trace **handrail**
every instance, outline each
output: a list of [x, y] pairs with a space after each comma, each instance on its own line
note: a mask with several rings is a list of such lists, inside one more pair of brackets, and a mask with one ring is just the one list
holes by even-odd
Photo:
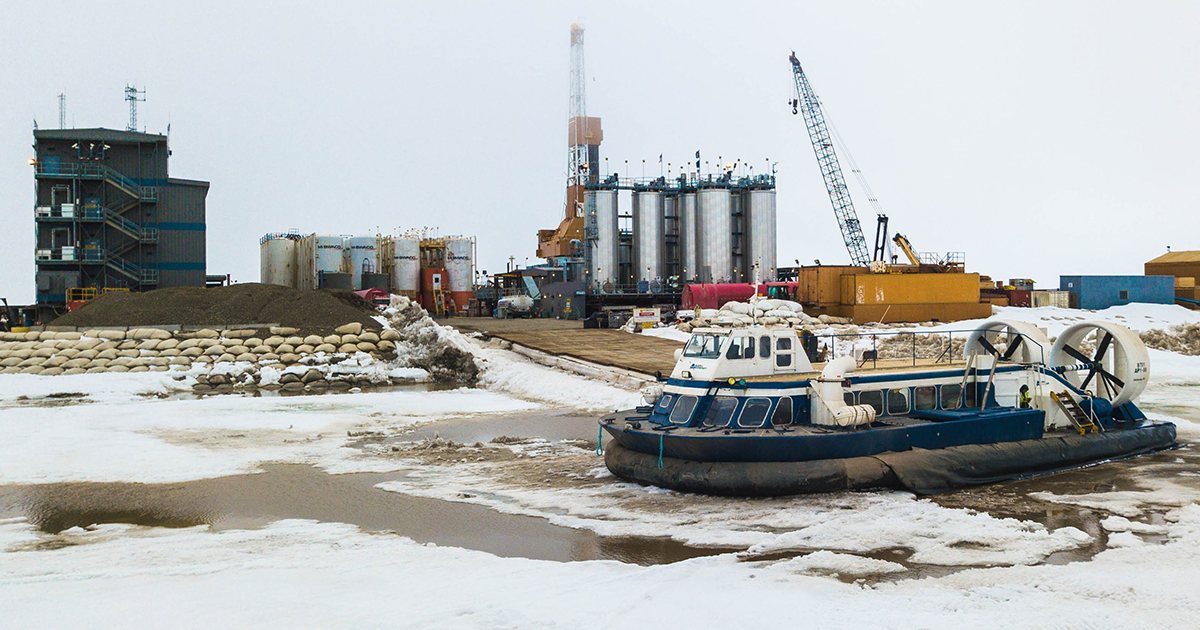
[[65, 163], [37, 162], [35, 169], [36, 175], [63, 176], [110, 180], [116, 185], [142, 200], [157, 200], [157, 187], [151, 186], [144, 186], [106, 165], [73, 162]]

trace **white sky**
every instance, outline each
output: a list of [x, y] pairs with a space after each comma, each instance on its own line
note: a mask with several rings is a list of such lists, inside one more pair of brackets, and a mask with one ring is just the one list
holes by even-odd
[[[66, 92], [69, 126], [124, 128], [128, 115], [122, 88], [134, 82], [148, 90], [138, 118], [153, 133], [171, 128], [172, 176], [212, 181], [208, 202], [208, 270], [244, 281], [258, 280], [258, 238], [267, 231], [358, 233], [422, 226], [479, 237], [480, 269], [502, 269], [509, 256], [533, 259], [536, 229], [557, 227], [563, 202], [570, 22], [587, 26], [588, 112], [603, 119], [602, 155], [614, 166], [629, 159], [631, 175], [656, 172], [658, 155], [677, 165], [700, 149], [707, 160], [778, 161], [779, 264], [848, 261], [801, 118], [791, 114], [790, 50], [794, 50], [893, 223], [920, 250], [966, 250], [968, 269], [1001, 278], [1028, 277], [1056, 286], [1058, 274], [1141, 274], [1143, 262], [1167, 249], [1198, 249], [1197, 174], [1200, 170], [1199, 5], [1192, 3], [1039, 2], [977, 3], [943, 2], [606, 2], [206, 3], [188, 8], [174, 3], [6, 2], [0, 10], [0, 167], [0, 295], [22, 304], [33, 300], [32, 120], [45, 128], [57, 126], [57, 93]], [[851, 188], [869, 240], [875, 219], [864, 195]]]

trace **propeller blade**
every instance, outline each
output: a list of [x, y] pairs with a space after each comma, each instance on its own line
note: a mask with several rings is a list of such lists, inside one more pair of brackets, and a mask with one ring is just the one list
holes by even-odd
[[1109, 372], [1105, 370], [1101, 369], [1100, 372], [1102, 377], [1119, 388], [1124, 388], [1125, 384], [1122, 380], [1117, 377]]
[[1100, 371], [1100, 370], [1097, 364], [1092, 364], [1087, 376], [1081, 384], [1080, 389], [1085, 390], [1091, 381]]
[[1093, 360], [1082, 353], [1078, 350], [1070, 346], [1064, 346], [1064, 351], [1069, 355], [1085, 364], [1092, 364]]
[[978, 340], [981, 346], [989, 353], [993, 355], [999, 355], [999, 352], [990, 341], [986, 338], [986, 334], [981, 334]]
[[1001, 360], [1010, 360], [1022, 343], [1024, 338], [1023, 336], [1017, 336], [1014, 340], [1010, 342], [1003, 355]]
[[1097, 348], [1093, 362], [1099, 362], [1106, 352], [1113, 339], [1113, 335], [1110, 333], [1106, 333], [1105, 337], [1101, 341]]

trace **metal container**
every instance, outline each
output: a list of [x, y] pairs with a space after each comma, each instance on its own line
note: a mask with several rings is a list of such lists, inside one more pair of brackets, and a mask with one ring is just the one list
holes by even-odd
[[358, 290], [364, 291], [372, 289], [381, 290], [386, 292], [388, 287], [388, 275], [381, 273], [363, 273], [361, 282], [362, 288]]
[[618, 191], [614, 189], [605, 190], [589, 191], [585, 194], [585, 207], [588, 211], [588, 218], [595, 230], [595, 239], [592, 243], [590, 277], [593, 286], [602, 286], [608, 282], [617, 282], [619, 257], [618, 214]]
[[297, 275], [296, 288], [303, 290], [314, 290], [320, 287], [320, 277], [322, 273], [337, 273], [341, 272], [343, 261], [344, 237], [311, 234], [300, 239], [297, 245]]
[[395, 237], [391, 240], [391, 262], [392, 266], [391, 289], [393, 293], [415, 299], [420, 289], [420, 264], [419, 237], [406, 235]]
[[357, 290], [367, 288], [362, 286], [362, 277], [364, 273], [372, 274], [377, 272], [379, 268], [378, 244], [379, 240], [375, 235], [365, 237], [351, 237], [346, 240], [346, 245], [344, 249], [345, 269], [351, 274], [353, 289]]
[[260, 241], [260, 282], [264, 284], [273, 284], [297, 288], [297, 273], [298, 251], [297, 240], [278, 234], [267, 234]]
[[655, 191], [634, 191], [632, 201], [634, 233], [633, 238], [634, 242], [633, 275], [634, 279], [648, 281], [661, 280], [663, 273], [663, 228], [663, 193]]
[[[687, 284], [683, 286], [681, 309], [690, 310], [698, 306], [703, 309], [718, 309], [726, 303], [734, 301], [748, 301], [755, 293], [754, 285], [747, 283], [729, 283], [725, 284]], [[765, 290], [766, 286], [759, 289]]]
[[697, 214], [697, 240], [699, 244], [699, 279], [705, 283], [727, 283], [733, 280], [733, 244], [732, 240], [731, 191], [726, 188], [704, 188], [698, 193]]
[[318, 277], [318, 288], [344, 290], [353, 290], [352, 285], [352, 274], [344, 272], [321, 272]]
[[747, 192], [745, 205], [747, 209], [746, 226], [746, 241], [748, 250], [746, 260], [748, 279], [754, 281], [753, 269], [755, 264], [759, 265], [759, 282], [770, 282], [775, 280], [777, 267], [776, 258], [777, 247], [776, 226], [776, 190], [753, 189]]
[[677, 205], [679, 232], [680, 271], [681, 280], [687, 282], [697, 278], [699, 261], [697, 233], [697, 198], [696, 193], [684, 193], [678, 197]]

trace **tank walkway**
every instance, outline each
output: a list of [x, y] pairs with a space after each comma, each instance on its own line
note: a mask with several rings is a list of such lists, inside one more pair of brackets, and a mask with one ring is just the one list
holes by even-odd
[[674, 351], [682, 347], [681, 343], [661, 338], [638, 335], [615, 329], [584, 329], [579, 321], [544, 319], [521, 319], [501, 320], [487, 317], [467, 318], [440, 318], [439, 323], [452, 326], [464, 333], [478, 332], [489, 338], [497, 338], [550, 354], [570, 357], [595, 364], [616, 367], [648, 375], [661, 371], [664, 375], [670, 373], [675, 364]]

